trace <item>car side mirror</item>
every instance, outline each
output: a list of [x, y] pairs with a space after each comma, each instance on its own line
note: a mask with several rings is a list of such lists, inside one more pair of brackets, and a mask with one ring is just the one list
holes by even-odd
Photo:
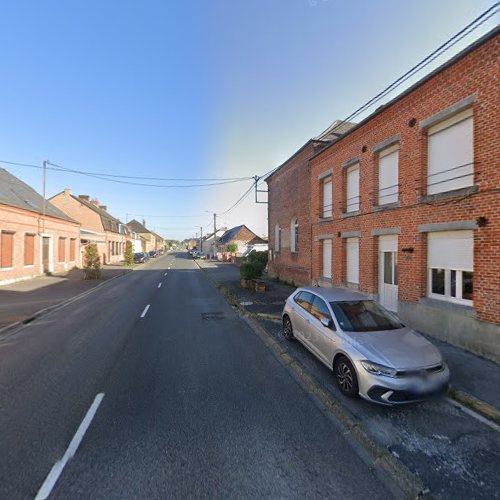
[[332, 319], [330, 319], [323, 317], [320, 321], [323, 326], [330, 329], [333, 327], [333, 323]]

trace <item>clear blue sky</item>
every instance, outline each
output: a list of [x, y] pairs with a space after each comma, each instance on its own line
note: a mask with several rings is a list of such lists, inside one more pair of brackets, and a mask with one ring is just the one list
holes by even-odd
[[[194, 178], [237, 177], [264, 173], [279, 164], [310, 138], [366, 101], [490, 6], [493, 0], [214, 0], [76, 1], [33, 0], [22, 2], [3, 2], [1, 6], [0, 160], [41, 164], [45, 158], [70, 168], [123, 175]], [[215, 188], [175, 189], [123, 185], [67, 173], [48, 172], [48, 195], [52, 195], [70, 186], [76, 194], [88, 194], [106, 204], [112, 214], [125, 220], [127, 213], [147, 215], [148, 226], [171, 238], [184, 238], [195, 234], [197, 225], [209, 229], [210, 211], [224, 212], [247, 189], [248, 181]], [[252, 196], [220, 220], [229, 226], [245, 223], [259, 234], [267, 234], [266, 205], [254, 205]], [[0, 164], [40, 191], [42, 175], [39, 170]], [[435, 67], [494, 26], [499, 20], [494, 18], [435, 63]]]

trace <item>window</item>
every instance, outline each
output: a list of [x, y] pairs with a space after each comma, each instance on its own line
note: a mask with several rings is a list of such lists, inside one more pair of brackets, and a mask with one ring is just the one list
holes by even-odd
[[309, 292], [302, 291], [297, 294], [294, 298], [295, 302], [304, 309], [310, 312], [310, 311], [314, 296]]
[[76, 240], [75, 238], [71, 238], [70, 241], [69, 256], [69, 260], [72, 262], [76, 261], [75, 260], [75, 254]]
[[14, 232], [10, 232], [2, 231], [0, 234], [0, 268], [8, 268], [13, 267], [13, 254]]
[[299, 226], [297, 218], [293, 218], [291, 222], [290, 233], [290, 246], [291, 252], [298, 252], [298, 234]]
[[347, 169], [346, 180], [346, 212], [351, 212], [358, 211], [360, 206], [359, 185], [359, 163], [354, 165], [353, 165]]
[[317, 296], [314, 296], [314, 298], [311, 309], [310, 313], [320, 321], [323, 319], [332, 320], [330, 312], [327, 305], [324, 300]]
[[65, 262], [65, 252], [66, 238], [62, 237], [60, 237], [58, 241], [58, 252], [59, 262]]
[[348, 283], [359, 284], [359, 238], [356, 237], [352, 238], [346, 238], [346, 277]]
[[323, 267], [322, 272], [323, 278], [330, 279], [332, 278], [332, 239], [323, 239], [322, 251]]
[[323, 187], [323, 205], [322, 216], [323, 218], [332, 217], [333, 213], [332, 190], [332, 178], [328, 177], [322, 181]]
[[275, 230], [275, 253], [279, 253], [281, 249], [281, 228], [278, 223], [277, 225], [276, 223]]
[[34, 265], [34, 248], [35, 234], [24, 234], [24, 265], [29, 266]]
[[468, 109], [451, 118], [429, 128], [428, 133], [428, 176], [427, 193], [432, 194], [473, 186], [473, 120], [472, 109]]
[[399, 145], [396, 144], [383, 150], [379, 154], [379, 185], [378, 204], [381, 205], [397, 202], [399, 189], [398, 178]]
[[473, 301], [473, 231], [447, 231], [428, 234], [428, 278], [429, 282], [428, 293], [430, 297], [468, 304]]

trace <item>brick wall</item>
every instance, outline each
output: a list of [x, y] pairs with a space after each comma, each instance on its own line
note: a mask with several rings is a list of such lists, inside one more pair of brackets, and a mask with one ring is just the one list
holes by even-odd
[[[0, 284], [5, 284], [19, 280], [32, 278], [43, 273], [41, 235], [43, 229], [43, 235], [49, 238], [50, 262], [50, 271], [55, 273], [67, 271], [73, 267], [80, 265], [80, 258], [78, 250], [80, 243], [80, 230], [78, 224], [47, 216], [45, 220], [44, 229], [41, 221], [42, 216], [35, 213], [9, 206], [0, 205], [0, 232], [13, 232], [13, 266], [5, 268], [0, 268]], [[35, 235], [33, 241], [34, 247], [33, 264], [25, 265], [25, 233]], [[64, 259], [60, 262], [59, 253], [59, 237], [64, 238]], [[75, 257], [71, 260], [70, 251], [70, 243], [71, 239], [75, 240]]]
[[[311, 251], [311, 197], [309, 180], [310, 176], [308, 158], [318, 150], [319, 143], [310, 141], [286, 162], [268, 180], [268, 227], [270, 258], [268, 266], [269, 274], [284, 280], [304, 285], [310, 283]], [[298, 219], [298, 252], [292, 252], [290, 244], [291, 224], [293, 218]], [[280, 251], [276, 253], [275, 231], [276, 223], [281, 226], [281, 246]]]
[[[324, 150], [310, 160], [311, 217], [313, 228], [313, 280], [322, 276], [322, 262], [319, 235], [333, 234], [332, 281], [334, 285], [345, 285], [345, 239], [340, 236], [344, 232], [360, 232], [360, 290], [374, 294], [378, 293], [378, 236], [372, 236], [372, 231], [387, 228], [399, 228], [398, 252], [399, 266], [399, 301], [416, 304], [427, 295], [427, 235], [418, 229], [421, 224], [473, 221], [481, 217], [487, 218], [487, 226], [474, 229], [474, 280], [473, 305], [475, 317], [485, 322], [500, 324], [500, 165], [498, 153], [500, 149], [498, 84], [500, 63], [499, 58], [500, 39], [497, 35], [453, 63], [384, 109], [339, 141]], [[452, 196], [426, 197], [427, 171], [427, 131], [419, 126], [420, 122], [474, 94], [477, 98], [472, 105], [474, 125], [473, 139], [474, 155], [474, 189]], [[377, 206], [378, 180], [378, 154], [372, 150], [375, 145], [395, 135], [399, 135], [399, 205], [381, 210]], [[343, 214], [345, 202], [345, 170], [343, 163], [360, 156], [360, 214], [347, 217]], [[321, 186], [317, 176], [333, 167], [333, 220], [321, 222], [318, 216], [321, 206]], [[413, 248], [413, 253], [402, 252], [402, 248]], [[284, 199], [282, 194], [273, 203], [278, 204]], [[270, 224], [270, 235], [274, 235], [273, 220]], [[416, 125], [410, 126], [410, 119], [415, 119]]]

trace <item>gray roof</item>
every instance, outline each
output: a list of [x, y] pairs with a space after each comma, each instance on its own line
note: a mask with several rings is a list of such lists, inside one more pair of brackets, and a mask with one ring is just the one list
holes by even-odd
[[[31, 187], [4, 169], [0, 167], [0, 204], [8, 205], [33, 212], [43, 214], [43, 197]], [[48, 201], [45, 202], [45, 215], [78, 224], [78, 222], [72, 219], [63, 212]]]
[[130, 230], [136, 233], [151, 233], [144, 225], [137, 221], [137, 220], [134, 219], [127, 223], [127, 225]]
[[220, 238], [219, 241], [220, 244], [224, 244], [228, 243], [234, 239], [235, 239], [239, 232], [244, 228], [245, 228], [249, 231], [255, 236], [253, 237], [257, 237], [257, 235], [250, 230], [244, 225], [240, 225], [226, 231]]
[[118, 219], [117, 219], [101, 208], [86, 200], [74, 195], [71, 195], [74, 199], [78, 201], [83, 205], [92, 210], [100, 215], [104, 230], [105, 230], [121, 234], [125, 234], [119, 230], [121, 225], [125, 229], [125, 225]]
[[341, 120], [335, 120], [329, 127], [320, 134], [312, 139], [316, 141], [328, 142], [336, 140], [349, 130], [357, 124], [353, 122], [349, 122]]

